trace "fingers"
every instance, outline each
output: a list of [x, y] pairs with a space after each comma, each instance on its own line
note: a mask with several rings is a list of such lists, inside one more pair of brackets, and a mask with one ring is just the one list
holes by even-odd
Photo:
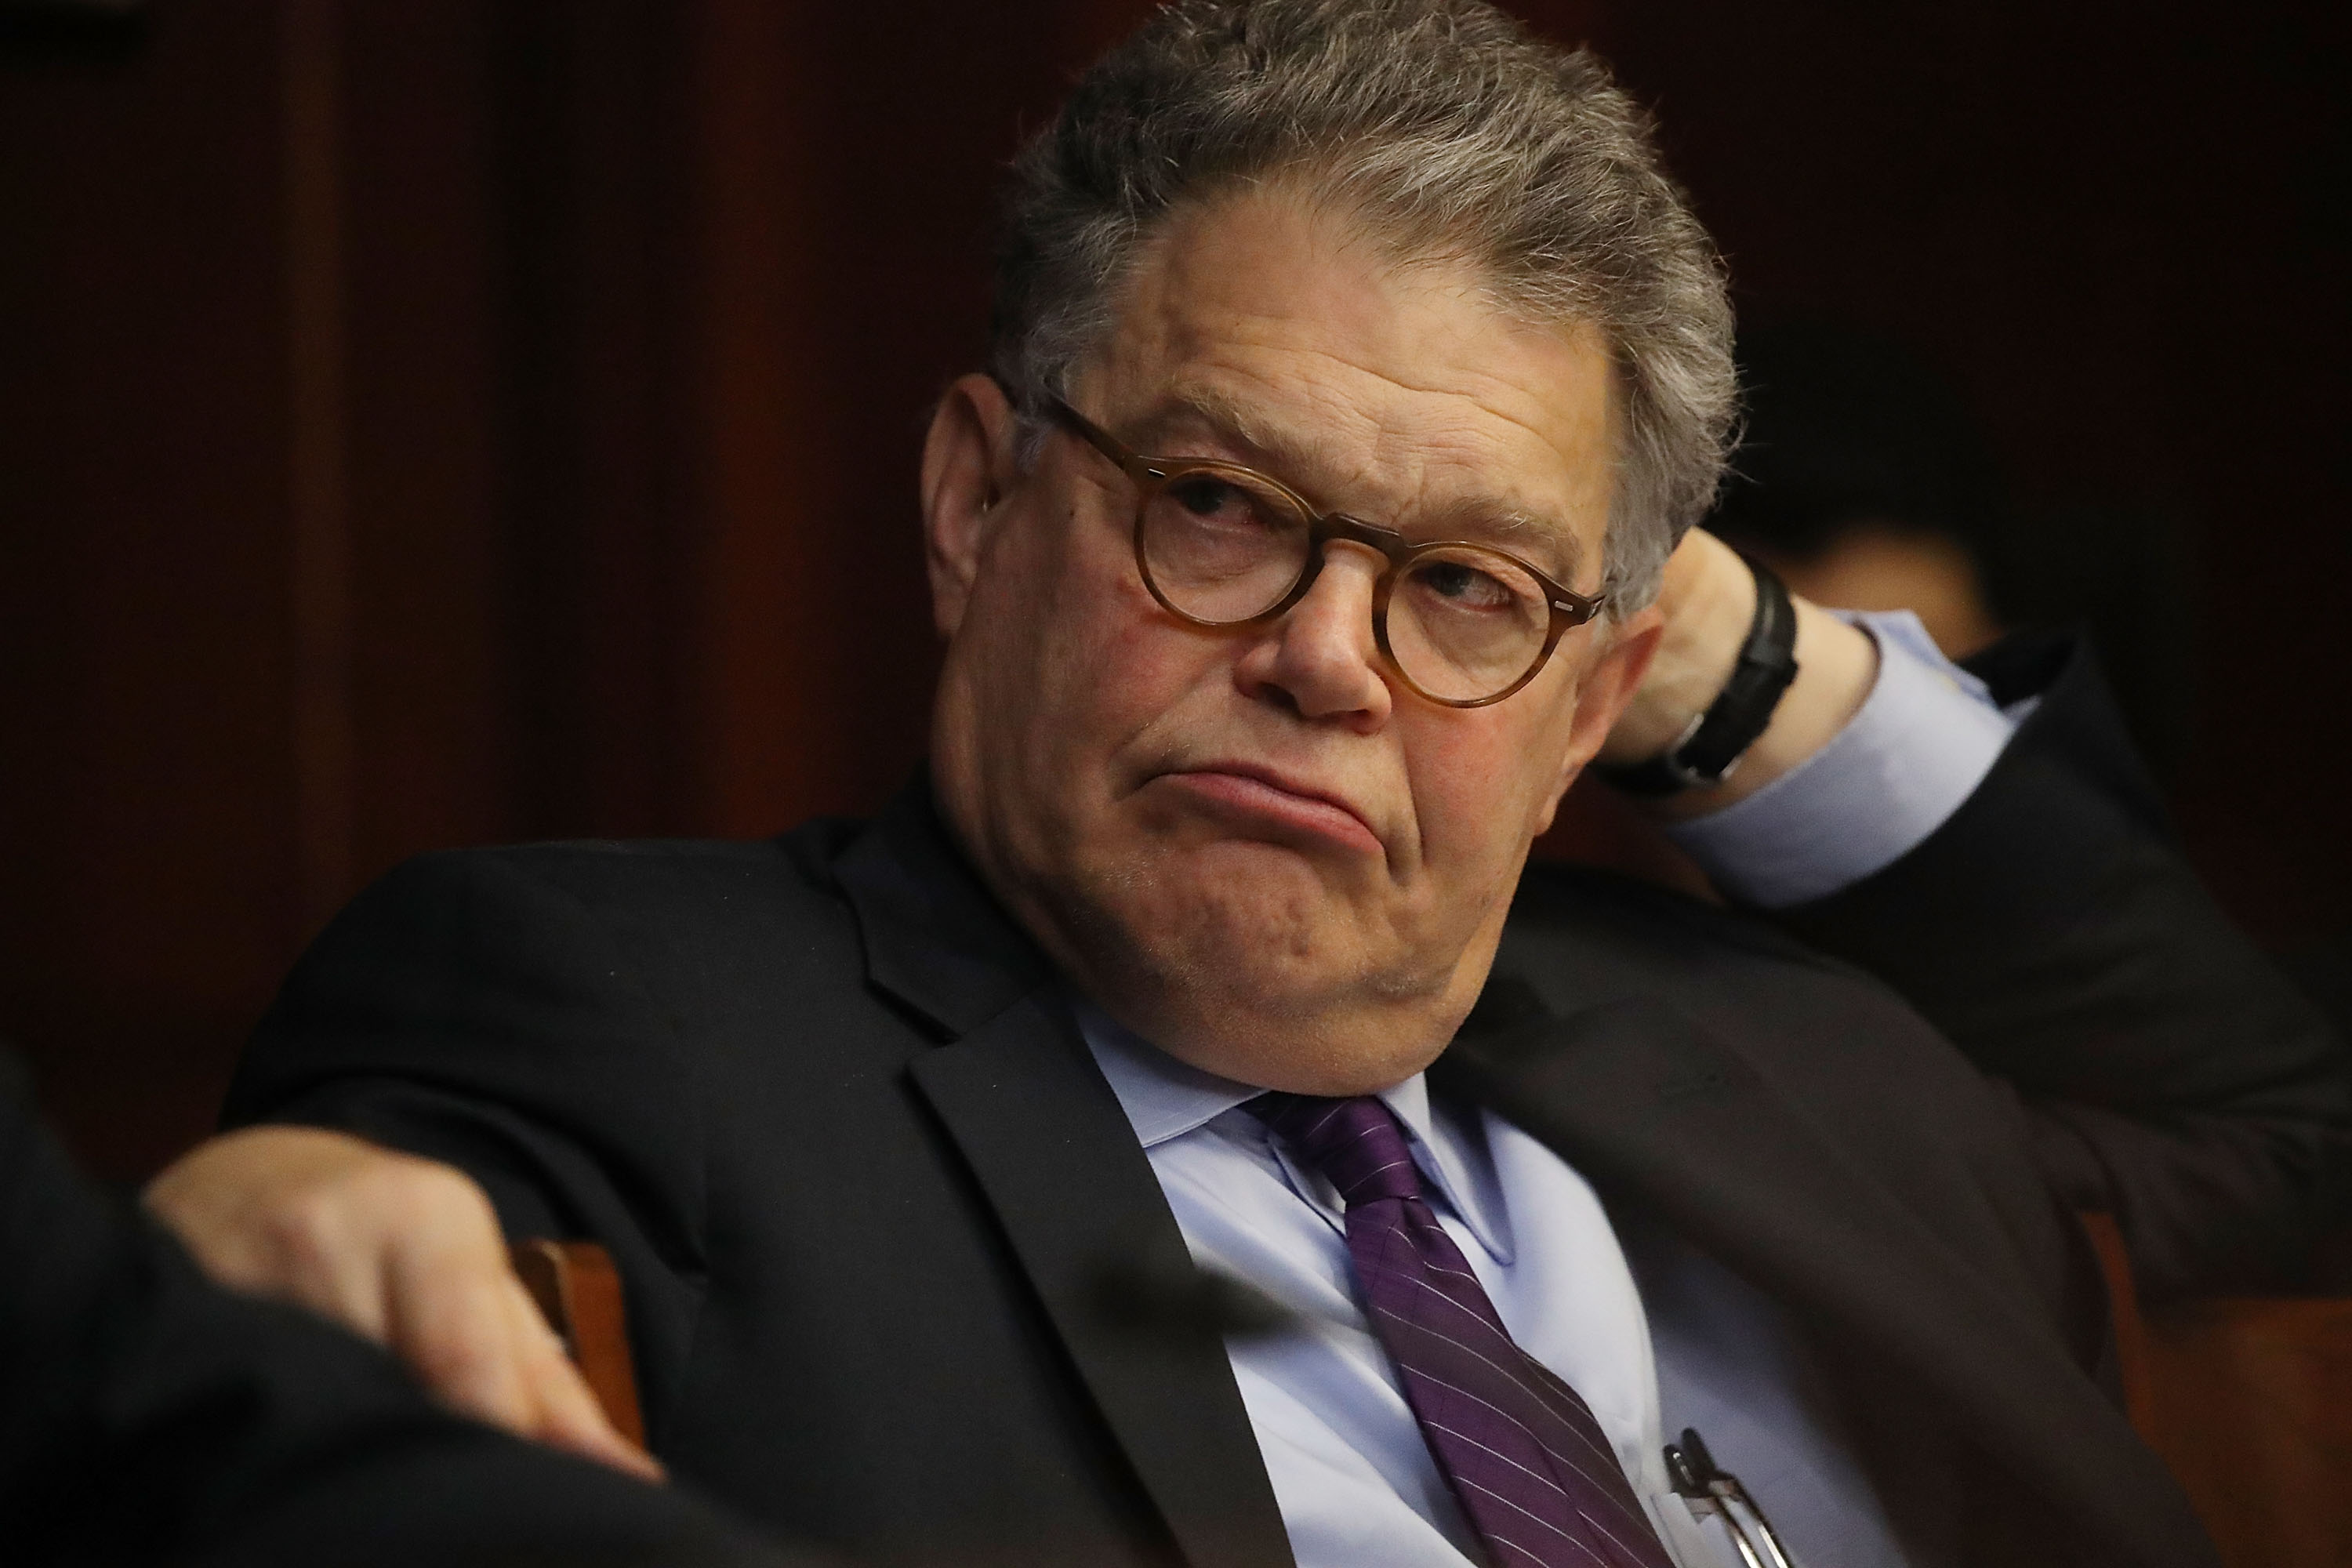
[[[480, 1190], [457, 1173], [436, 1171], [414, 1175], [401, 1200], [411, 1216], [386, 1254], [383, 1287], [386, 1342], [436, 1395], [457, 1411], [529, 1438], [552, 1444], [649, 1479], [661, 1479], [660, 1467], [615, 1431], [513, 1270], [494, 1213]], [[446, 1179], [457, 1190], [432, 1191], [432, 1184]]]
[[667, 1477], [658, 1461], [616, 1431], [556, 1334], [548, 1327], [521, 1283], [509, 1273], [506, 1282], [509, 1313], [519, 1324], [518, 1336], [528, 1342], [522, 1357], [524, 1377], [536, 1410], [530, 1435], [539, 1440], [608, 1464], [648, 1481], [662, 1482]]
[[459, 1412], [524, 1436], [531, 1436], [538, 1408], [525, 1364], [535, 1346], [509, 1310], [505, 1289], [510, 1276], [502, 1257], [492, 1257], [469, 1236], [415, 1239], [389, 1249], [384, 1284], [388, 1345], [436, 1396]]
[[390, 1345], [436, 1396], [459, 1413], [610, 1465], [651, 1481], [663, 1479], [657, 1463], [614, 1430], [510, 1267], [494, 1229], [482, 1233], [468, 1229], [439, 1238], [442, 1245], [397, 1250], [388, 1277]]

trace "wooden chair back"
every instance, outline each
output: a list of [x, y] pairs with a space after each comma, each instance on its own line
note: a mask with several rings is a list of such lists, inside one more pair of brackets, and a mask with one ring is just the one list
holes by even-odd
[[2109, 1215], [2083, 1215], [2107, 1282], [2127, 1411], [2135, 1426], [2180, 1480], [2231, 1568], [2344, 1568], [2352, 1563], [2352, 1299], [2230, 1298], [2198, 1300], [2142, 1311], [2120, 1232]]
[[509, 1254], [516, 1272], [559, 1337], [616, 1430], [642, 1447], [645, 1436], [627, 1332], [625, 1301], [620, 1279], [607, 1251], [596, 1243], [532, 1239], [513, 1244]]

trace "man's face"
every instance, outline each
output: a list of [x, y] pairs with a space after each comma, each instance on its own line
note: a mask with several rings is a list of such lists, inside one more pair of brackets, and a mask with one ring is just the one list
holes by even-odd
[[[950, 640], [934, 723], [934, 770], [944, 808], [991, 885], [1080, 986], [1115, 1016], [1182, 1059], [1238, 1080], [1309, 1093], [1363, 1092], [1409, 1077], [1441, 1050], [1482, 985], [1528, 847], [1637, 679], [1652, 642], [1649, 621], [1570, 630], [1540, 676], [1517, 694], [1485, 709], [1445, 709], [1414, 695], [1380, 661], [1370, 619], [1377, 555], [1337, 543], [1307, 598], [1277, 621], [1240, 630], [1201, 630], [1171, 617], [1147, 592], [1133, 557], [1134, 485], [1083, 441], [1056, 433], [1025, 475], [1013, 465], [1011, 419], [992, 384], [971, 377], [950, 394], [926, 454], [925, 495], [938, 619]], [[1112, 341], [1079, 374], [1070, 402], [1139, 452], [1236, 461], [1279, 477], [1318, 506], [1425, 537], [1486, 542], [1521, 556], [1580, 592], [1597, 590], [1614, 461], [1611, 363], [1596, 333], [1518, 325], [1487, 303], [1474, 275], [1447, 264], [1400, 266], [1350, 224], [1272, 188], [1225, 199], [1172, 219], [1126, 293]]]

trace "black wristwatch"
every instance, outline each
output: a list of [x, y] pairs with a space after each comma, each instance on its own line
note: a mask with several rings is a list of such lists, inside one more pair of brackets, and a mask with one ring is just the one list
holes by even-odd
[[1752, 559], [1747, 559], [1756, 584], [1756, 606], [1746, 640], [1725, 686], [1704, 713], [1694, 718], [1675, 742], [1662, 753], [1639, 763], [1595, 769], [1612, 785], [1632, 795], [1654, 797], [1721, 783], [1769, 725], [1775, 708], [1799, 670], [1794, 654], [1797, 623], [1793, 604], [1778, 576]]

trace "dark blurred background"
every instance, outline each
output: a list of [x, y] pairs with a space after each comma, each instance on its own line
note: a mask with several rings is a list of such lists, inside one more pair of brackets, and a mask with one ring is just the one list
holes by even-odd
[[[0, 1029], [32, 1052], [47, 1104], [93, 1165], [132, 1180], [205, 1132], [239, 1040], [308, 935], [366, 878], [433, 846], [569, 835], [765, 834], [814, 812], [870, 809], [915, 763], [933, 659], [915, 525], [913, 464], [928, 399], [978, 355], [992, 173], [1084, 61], [1143, 13], [1142, 0], [157, 0], [144, 7], [0, 0]], [[2352, 700], [2346, 258], [2352, 233], [2352, 47], [2343, 5], [2073, 0], [1759, 4], [1755, 0], [1516, 0], [1543, 32], [1596, 44], [1662, 116], [1674, 161], [1727, 251], [1748, 320], [1831, 320], [1898, 343], [1947, 379], [2000, 471], [2007, 618], [2088, 617], [2126, 679], [2199, 866], [2263, 942], [2315, 955], [2352, 920]], [[1597, 806], [1561, 836], [1591, 851], [1607, 831]]]

